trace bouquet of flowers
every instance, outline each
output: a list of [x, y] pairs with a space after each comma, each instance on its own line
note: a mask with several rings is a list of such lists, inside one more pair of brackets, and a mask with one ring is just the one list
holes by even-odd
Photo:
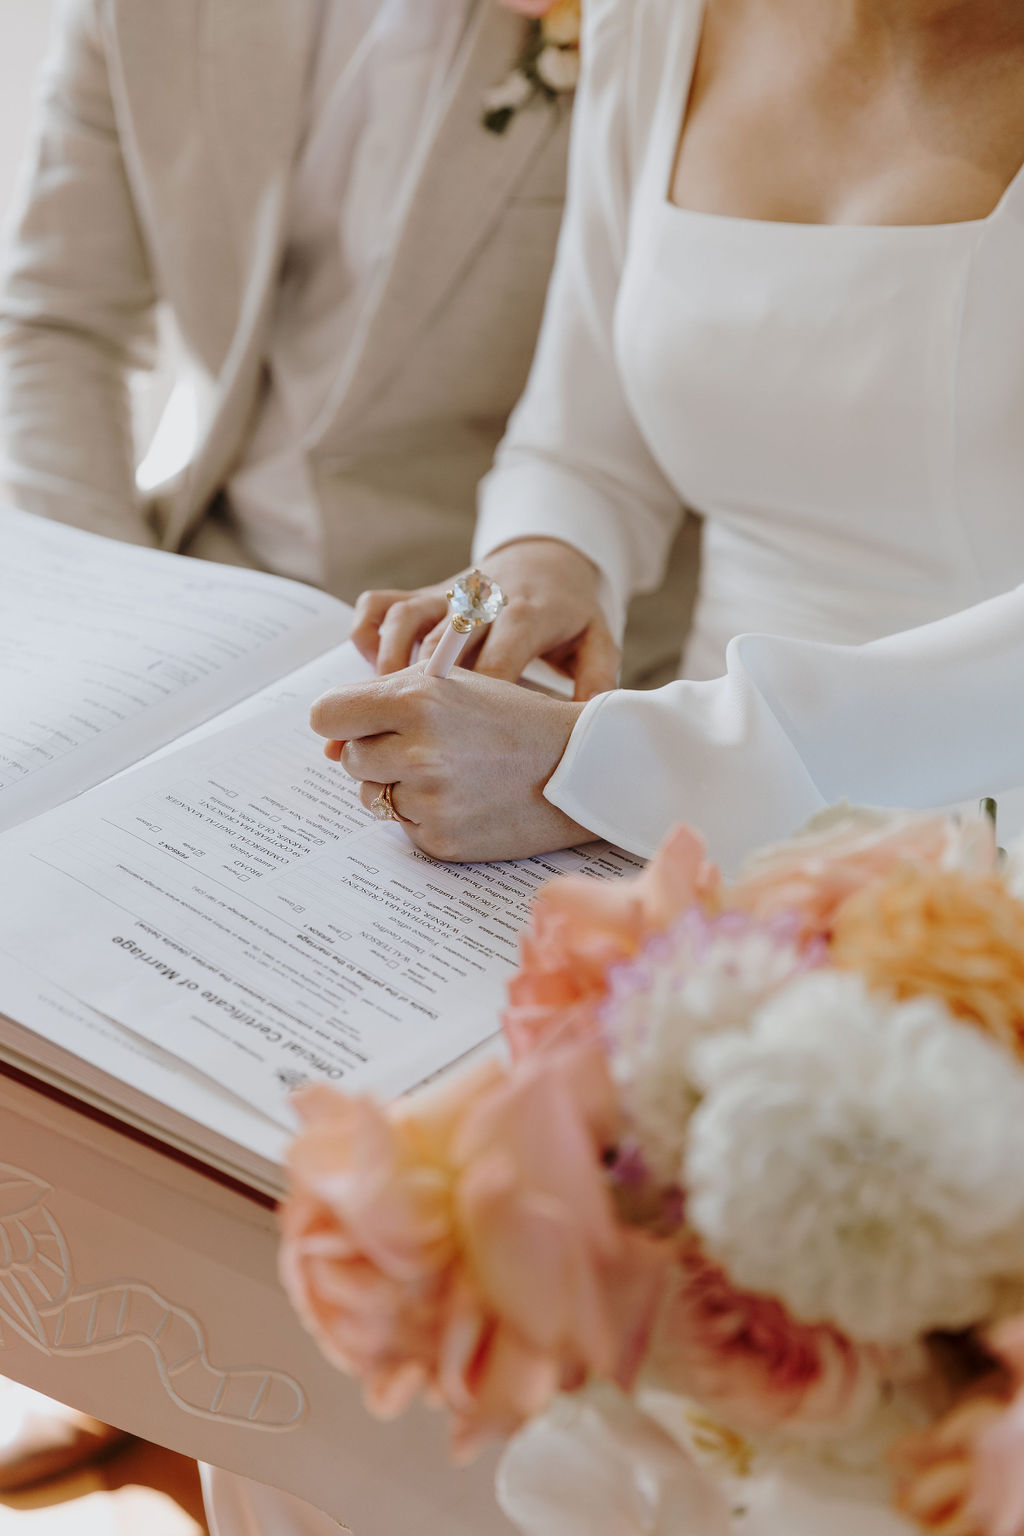
[[372, 1411], [397, 1414], [419, 1391], [451, 1413], [455, 1454], [469, 1455], [484, 1435], [512, 1436], [499, 1482], [504, 1508], [529, 1533], [715, 1536], [746, 1527], [788, 1536], [801, 1522], [778, 1503], [778, 1487], [826, 1488], [883, 1515], [871, 1533], [927, 1530], [942, 1536], [1021, 1536], [1024, 1531], [1024, 846], [1000, 860], [989, 820], [835, 808], [789, 842], [758, 853], [731, 883], [707, 861], [700, 838], [681, 827], [636, 880], [555, 879], [537, 899], [503, 1022], [509, 1052], [387, 1107], [321, 1087], [298, 1097], [305, 1128], [291, 1151], [292, 1194], [283, 1211], [282, 1274], [291, 1299], [331, 1360], [360, 1379]]
[[516, 114], [539, 94], [552, 103], [573, 92], [578, 82], [580, 64], [581, 0], [500, 0], [504, 6], [529, 20], [522, 48], [508, 75], [485, 94], [483, 123], [485, 127], [498, 134], [504, 133]]

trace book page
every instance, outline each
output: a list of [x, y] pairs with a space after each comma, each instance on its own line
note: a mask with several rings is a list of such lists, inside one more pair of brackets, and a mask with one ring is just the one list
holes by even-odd
[[[0, 1017], [0, 1059], [150, 1134], [276, 1198], [284, 1192], [283, 1158], [290, 1137], [287, 1130], [248, 1106], [224, 1085], [76, 999], [8, 954], [0, 954], [0, 967], [7, 1018]], [[331, 687], [340, 675], [358, 670], [349, 645], [328, 652], [200, 726], [123, 773], [124, 778], [186, 746], [209, 737], [218, 730], [255, 717], [285, 700], [306, 703]]]
[[[398, 824], [373, 821], [344, 770], [322, 757], [322, 743], [308, 729], [306, 700], [280, 705], [97, 790], [0, 842], [6, 877], [0, 896], [0, 946], [79, 999], [221, 1081], [284, 1127], [294, 1123], [287, 1095], [299, 1083], [316, 1079], [393, 1096], [409, 1088], [496, 1033], [506, 984], [518, 962], [518, 939], [540, 885], [570, 870], [612, 879], [636, 871], [640, 861], [603, 843], [506, 865], [438, 864], [413, 847]], [[334, 681], [365, 675], [365, 666], [350, 646], [350, 668], [334, 667]], [[0, 966], [0, 1012], [6, 1010]]]
[[9, 509], [0, 507], [0, 829], [16, 825], [95, 784], [339, 642], [348, 632], [352, 610], [316, 589], [260, 573], [126, 545]]
[[[11, 1064], [150, 1134], [157, 1131], [167, 1142], [273, 1195], [280, 1194], [285, 1183], [281, 1167], [288, 1139], [285, 1130], [246, 1105], [222, 1085], [188, 1067], [184, 1062], [78, 1001], [9, 956], [1, 959], [7, 1018], [0, 1018], [0, 1056]], [[211, 1127], [215, 1136], [202, 1134]]]

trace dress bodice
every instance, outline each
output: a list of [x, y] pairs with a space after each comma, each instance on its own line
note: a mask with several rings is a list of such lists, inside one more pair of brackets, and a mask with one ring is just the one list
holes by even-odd
[[[707, 518], [701, 592], [685, 674], [709, 678], [723, 672], [725, 647], [732, 635], [753, 631], [856, 643], [937, 619], [1024, 580], [1024, 519], [1019, 514], [1024, 464], [1024, 306], [1008, 306], [1008, 291], [1024, 291], [1024, 176], [1018, 175], [989, 219], [940, 225], [864, 226], [769, 223], [689, 211], [671, 205], [667, 193], [702, 8], [680, 6], [630, 217], [629, 240], [615, 316], [616, 351], [626, 394], [647, 445], [682, 499]], [[1001, 277], [1015, 266], [1012, 289]]]

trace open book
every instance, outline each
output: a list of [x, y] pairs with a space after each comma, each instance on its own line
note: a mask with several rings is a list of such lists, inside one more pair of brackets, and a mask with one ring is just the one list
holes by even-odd
[[327, 761], [307, 722], [309, 701], [330, 686], [367, 677], [370, 670], [345, 639], [352, 615], [344, 604], [299, 583], [123, 545], [6, 509], [0, 513], [0, 1058], [273, 1195], [282, 1189], [281, 1158], [295, 1124], [289, 1093], [313, 1079], [395, 1096], [496, 1038], [501, 1003], [531, 899], [544, 881], [571, 870], [611, 878], [635, 871], [638, 860], [603, 843], [507, 865], [437, 864], [413, 848], [399, 826], [370, 819], [345, 771]]

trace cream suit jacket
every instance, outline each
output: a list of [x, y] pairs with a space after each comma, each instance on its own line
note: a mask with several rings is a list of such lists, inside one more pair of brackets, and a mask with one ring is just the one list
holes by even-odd
[[[16, 211], [0, 303], [0, 430], [7, 450], [0, 477], [24, 509], [123, 538], [175, 549], [203, 547], [199, 525], [235, 462], [253, 413], [282, 244], [287, 184], [301, 129], [316, 0], [65, 0], [55, 48], [45, 72], [34, 156]], [[366, 585], [410, 586], [449, 575], [467, 559], [476, 489], [528, 370], [562, 210], [568, 107], [537, 99], [498, 137], [480, 125], [483, 92], [506, 74], [521, 44], [523, 20], [491, 0], [477, 0], [396, 251], [374, 305], [364, 315], [354, 363], [336, 382], [331, 426], [311, 451], [310, 470], [324, 518], [330, 588], [350, 600]], [[149, 497], [136, 493], [128, 376], [153, 361], [157, 302], [170, 310], [187, 354], [198, 414], [198, 443], [190, 463]]]

